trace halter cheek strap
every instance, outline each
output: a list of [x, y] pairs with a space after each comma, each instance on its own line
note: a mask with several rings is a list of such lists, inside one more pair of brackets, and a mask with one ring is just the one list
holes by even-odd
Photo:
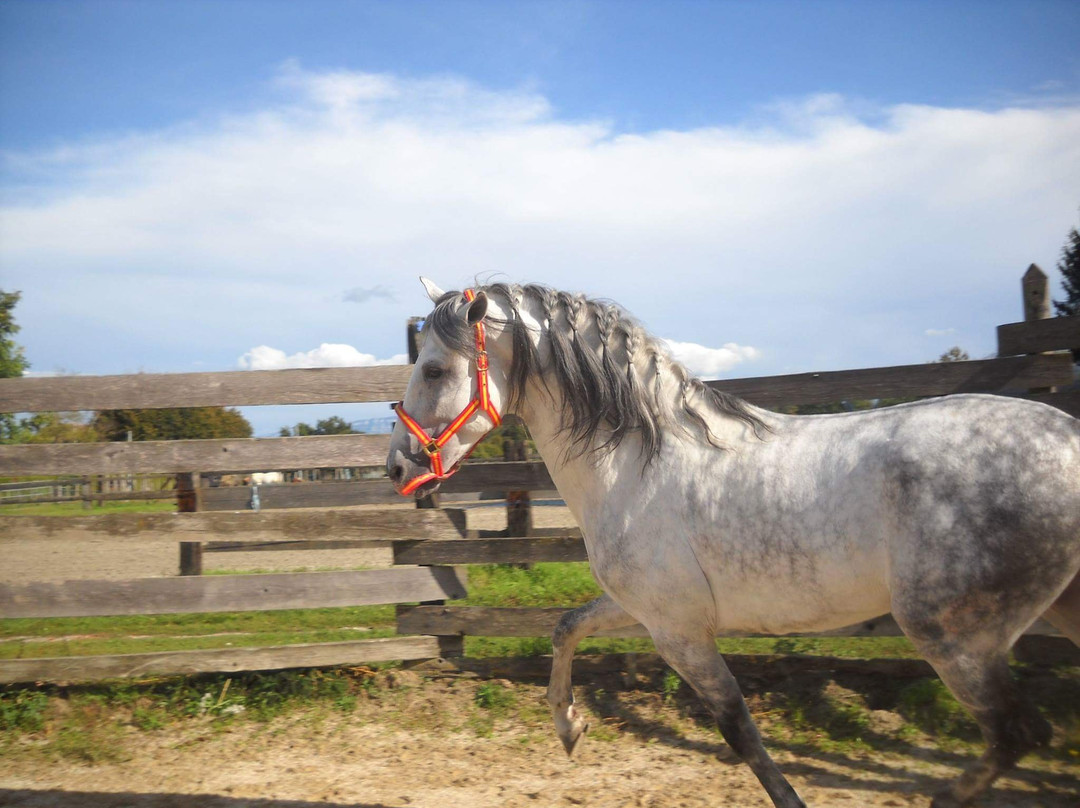
[[[492, 430], [501, 423], [501, 417], [490, 400], [488, 374], [489, 364], [483, 322], [479, 321], [474, 326], [475, 345], [477, 350], [476, 365], [476, 394], [466, 406], [438, 436], [432, 437], [405, 410], [402, 401], [392, 407], [406, 429], [417, 438], [423, 450], [430, 460], [430, 470], [412, 479], [399, 492], [406, 497], [428, 482], [445, 480], [456, 473], [462, 461], [468, 457], [483, 437], [471, 446], [464, 456], [446, 472], [444, 468], [441, 452], [450, 439], [479, 411], [484, 413], [492, 423]], [[472, 289], [464, 291], [465, 299], [471, 303], [476, 296]]]

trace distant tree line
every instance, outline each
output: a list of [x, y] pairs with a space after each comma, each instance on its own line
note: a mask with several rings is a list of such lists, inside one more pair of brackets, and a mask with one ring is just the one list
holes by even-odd
[[[80, 413], [38, 413], [20, 418], [11, 413], [0, 413], [0, 443], [59, 443], [138, 440], [161, 440], [250, 437], [253, 431], [251, 425], [237, 409], [222, 407], [200, 407], [144, 410], [104, 410], [89, 415]], [[21, 297], [21, 293], [0, 291], [0, 378], [21, 377], [30, 367], [23, 348], [15, 342], [14, 337], [20, 329], [14, 318], [14, 309]]]
[[317, 421], [314, 427], [304, 422], [300, 422], [291, 427], [280, 427], [279, 436], [284, 437], [290, 437], [320, 435], [358, 434], [358, 431], [353, 429], [351, 424], [338, 416], [333, 416]]

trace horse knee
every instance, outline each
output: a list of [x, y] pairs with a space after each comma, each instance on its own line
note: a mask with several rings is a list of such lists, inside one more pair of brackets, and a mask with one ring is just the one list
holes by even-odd
[[579, 619], [575, 609], [562, 614], [552, 632], [551, 641], [552, 639], [553, 648], [560, 649], [564, 647], [574, 632]]

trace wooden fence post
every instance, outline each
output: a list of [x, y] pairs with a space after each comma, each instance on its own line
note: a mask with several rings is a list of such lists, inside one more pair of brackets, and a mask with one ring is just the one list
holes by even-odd
[[[1026, 322], [1051, 318], [1049, 284], [1048, 276], [1033, 262], [1022, 277], [1024, 316]], [[1056, 387], [1029, 388], [1029, 393], [1051, 393], [1056, 391]]]
[[[508, 537], [526, 537], [532, 535], [533, 522], [531, 507], [531, 495], [529, 491], [506, 491], [507, 503]], [[527, 442], [521, 438], [504, 437], [503, 447], [504, 451], [504, 461], [527, 461]]]
[[[199, 508], [199, 495], [200, 473], [177, 473], [177, 511], [183, 513], [197, 512]], [[203, 571], [203, 544], [199, 542], [180, 542], [179, 571], [180, 576], [191, 575], [201, 575]]]

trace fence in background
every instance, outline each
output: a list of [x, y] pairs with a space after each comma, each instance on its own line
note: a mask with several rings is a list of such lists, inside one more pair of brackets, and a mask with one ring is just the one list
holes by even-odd
[[[102, 537], [133, 543], [171, 542], [188, 548], [188, 572], [196, 572], [201, 551], [389, 547], [396, 566], [379, 570], [46, 583], [0, 584], [0, 618], [231, 611], [398, 603], [398, 638], [260, 648], [0, 661], [0, 681], [78, 681], [109, 677], [332, 665], [461, 655], [463, 636], [536, 636], [549, 633], [562, 609], [491, 609], [448, 606], [466, 593], [465, 566], [472, 564], [587, 560], [578, 531], [534, 531], [520, 539], [468, 530], [460, 509], [401, 509], [334, 510], [340, 506], [400, 502], [385, 479], [262, 488], [260, 511], [233, 499], [231, 490], [199, 487], [199, 473], [234, 473], [257, 469], [382, 466], [390, 443], [387, 434], [254, 439], [0, 446], [0, 476], [176, 474], [179, 513], [82, 515], [69, 517], [0, 516], [0, 536], [46, 542], [84, 541]], [[1080, 393], [1075, 386], [1071, 354], [1046, 352], [1080, 348], [1080, 318], [1037, 319], [998, 327], [999, 359], [708, 382], [765, 407], [990, 391], [1036, 398], [1080, 417]], [[409, 366], [93, 377], [0, 379], [0, 412], [389, 401], [401, 398], [411, 367]], [[468, 465], [442, 489], [451, 492], [546, 490], [553, 486], [542, 463], [512, 462]], [[831, 634], [872, 637], [898, 632], [888, 616]], [[640, 626], [608, 636], [643, 636]], [[320, 507], [322, 511], [291, 512], [293, 507]], [[1035, 633], [1053, 632], [1038, 624]]]

